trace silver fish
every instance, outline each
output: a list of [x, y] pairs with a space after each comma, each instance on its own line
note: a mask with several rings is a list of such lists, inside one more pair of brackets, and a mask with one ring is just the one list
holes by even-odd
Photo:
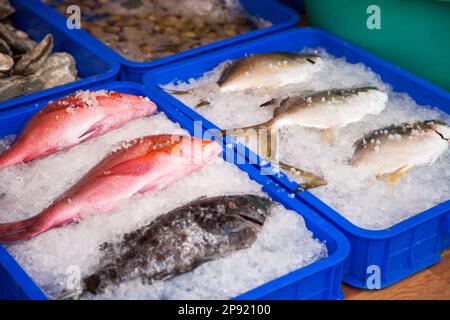
[[341, 89], [334, 89], [317, 92], [311, 95], [303, 96], [289, 97], [283, 100], [278, 108], [275, 109], [273, 119], [263, 125], [271, 128], [278, 129], [294, 125], [310, 128], [320, 129], [341, 128], [347, 126], [348, 124], [361, 121], [364, 116], [371, 114], [376, 115], [382, 112], [385, 108], [388, 99], [386, 94], [374, 87], [357, 87], [359, 88]]
[[312, 54], [299, 54], [284, 52], [268, 53], [256, 54], [231, 62], [231, 64], [225, 68], [217, 84], [219, 85], [221, 91], [235, 91], [248, 89], [269, 88], [275, 88], [287, 85], [308, 81], [319, 68], [321, 59], [318, 55]]
[[21, 57], [15, 65], [14, 68], [14, 74], [27, 76], [34, 73], [39, 70], [45, 62], [53, 49], [53, 38], [51, 34], [47, 34], [42, 41], [31, 50], [23, 55]]
[[429, 120], [412, 123], [404, 123], [400, 125], [394, 125], [376, 130], [366, 135], [355, 143], [355, 150], [352, 158], [350, 164], [355, 167], [361, 167], [370, 171], [379, 179], [387, 178], [389, 182], [395, 182], [409, 170], [417, 166], [430, 165], [436, 161], [447, 149], [450, 142], [450, 128], [446, 123], [436, 120]]
[[[372, 87], [358, 87], [360, 88], [326, 90], [305, 96], [299, 96], [289, 97], [282, 100], [279, 107], [274, 111], [274, 115], [272, 119], [264, 123], [239, 129], [234, 129], [231, 135], [238, 136], [257, 135], [259, 139], [260, 154], [264, 157], [273, 161], [276, 157], [277, 150], [278, 130], [290, 126], [298, 125], [309, 128], [326, 129], [331, 129], [343, 127], [351, 123], [359, 121], [366, 115], [371, 114], [378, 114], [384, 110], [387, 99], [387, 95], [376, 88]], [[288, 173], [305, 178], [309, 181], [307, 184], [302, 184], [304, 189], [321, 186], [326, 184], [325, 179], [312, 173], [282, 162], [274, 162]], [[330, 143], [334, 138], [332, 132], [324, 131], [324, 137]], [[228, 135], [230, 131], [222, 131], [222, 134]], [[267, 132], [267, 135], [261, 135], [261, 132]]]
[[270, 212], [271, 203], [269, 199], [254, 195], [233, 195], [208, 198], [201, 198], [174, 210], [159, 217], [149, 224], [123, 236], [120, 242], [103, 244], [101, 248], [103, 253], [100, 265], [95, 272], [83, 280], [82, 295], [89, 293], [96, 295], [103, 292], [108, 286], [117, 285], [127, 280], [134, 280], [138, 279], [145, 283], [150, 284], [156, 281], [162, 281], [192, 270], [205, 262], [221, 258], [230, 254], [235, 251], [245, 249], [253, 245]]

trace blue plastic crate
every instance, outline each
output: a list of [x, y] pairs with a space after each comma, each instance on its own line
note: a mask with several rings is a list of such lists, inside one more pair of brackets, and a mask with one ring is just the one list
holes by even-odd
[[[147, 62], [137, 62], [129, 60], [114, 51], [86, 31], [82, 30], [75, 31], [86, 40], [96, 46], [103, 55], [120, 63], [121, 67], [119, 80], [142, 82], [143, 76], [149, 70], [181, 60], [186, 58], [200, 55], [200, 54], [247, 40], [268, 34], [294, 26], [300, 19], [298, 14], [293, 10], [285, 6], [274, 0], [240, 0], [243, 7], [248, 14], [272, 22], [271, 26], [265, 28], [259, 29], [240, 35], [215, 42], [178, 53], [162, 58]], [[65, 18], [51, 8], [46, 6], [45, 14], [51, 16], [60, 23], [65, 25]], [[31, 0], [32, 3], [40, 0]]]
[[[381, 287], [385, 287], [409, 276], [439, 261], [439, 253], [450, 247], [450, 201], [445, 202], [385, 230], [379, 231], [372, 231], [357, 227], [309, 192], [301, 192], [295, 196], [342, 230], [350, 241], [351, 247], [350, 255], [346, 262], [344, 272], [344, 281], [352, 286], [366, 288], [366, 282], [371, 274], [367, 268], [373, 265], [379, 266], [381, 270]], [[267, 36], [263, 39], [257, 39], [223, 49], [149, 72], [144, 78], [144, 83], [152, 92], [163, 98], [175, 108], [194, 120], [202, 121], [205, 129], [218, 128], [158, 86], [177, 80], [185, 81], [191, 78], [196, 78], [225, 60], [234, 59], [252, 53], [276, 51], [286, 51], [297, 52], [305, 48], [322, 47], [335, 56], [344, 57], [351, 63], [363, 63], [381, 76], [384, 81], [390, 83], [396, 91], [409, 93], [419, 104], [435, 106], [447, 112], [450, 112], [450, 95], [445, 91], [357, 47], [321, 30], [310, 28], [297, 28]], [[274, 174], [272, 179], [290, 191], [297, 189], [298, 185], [290, 180], [283, 174]], [[255, 159], [257, 156], [239, 144], [239, 150], [244, 150], [248, 159]], [[271, 165], [264, 165], [264, 170], [272, 171]], [[261, 158], [254, 164], [260, 168]]]
[[15, 7], [16, 12], [10, 17], [15, 27], [28, 33], [32, 39], [38, 41], [44, 38], [47, 33], [51, 33], [54, 38], [54, 52], [68, 52], [76, 59], [80, 80], [70, 83], [23, 96], [6, 101], [0, 103], [0, 111], [19, 105], [31, 103], [36, 103], [43, 99], [60, 95], [78, 89], [85, 88], [100, 83], [115, 81], [120, 68], [119, 64], [98, 54], [97, 50], [93, 46], [79, 38], [76, 34], [63, 27], [59, 23], [55, 23], [54, 19], [46, 14], [41, 3], [27, 0], [11, 0], [11, 4]]
[[281, 3], [290, 7], [301, 13], [302, 13], [305, 11], [305, 7], [304, 2], [303, 0], [277, 0]]
[[[234, 159], [241, 164], [237, 166], [248, 173], [249, 177], [263, 185], [263, 190], [269, 194], [274, 200], [281, 203], [290, 210], [294, 210], [303, 216], [307, 227], [318, 239], [326, 244], [328, 251], [328, 257], [274, 280], [236, 297], [234, 299], [341, 299], [342, 295], [340, 287], [342, 276], [344, 261], [349, 251], [349, 244], [343, 235], [312, 210], [297, 199], [288, 197], [287, 191], [267, 177], [262, 175], [255, 167], [245, 162], [245, 158], [235, 156], [229, 157], [235, 153], [233, 149], [224, 148], [223, 156], [227, 159]], [[4, 247], [0, 245], [0, 299], [46, 299], [45, 295], [9, 254]], [[91, 89], [104, 89], [149, 96], [170, 119], [178, 123], [193, 134], [199, 135], [202, 131], [195, 128], [194, 122], [174, 109], [162, 99], [152, 97], [143, 85], [127, 82], [116, 82], [95, 87]], [[0, 137], [10, 134], [17, 134], [32, 115], [46, 104], [42, 100], [38, 105], [30, 104], [0, 114]]]

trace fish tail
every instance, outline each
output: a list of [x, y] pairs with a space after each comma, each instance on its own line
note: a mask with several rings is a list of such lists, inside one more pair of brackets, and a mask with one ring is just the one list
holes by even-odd
[[65, 225], [75, 220], [78, 216], [74, 214], [79, 210], [75, 206], [61, 201], [57, 201], [39, 214], [28, 219], [9, 223], [0, 224], [0, 243], [6, 243], [15, 241], [24, 240], [37, 236], [51, 229]]
[[270, 130], [270, 122], [271, 121], [259, 124], [246, 127], [232, 129], [226, 130], [222, 130], [220, 131], [223, 136], [227, 135], [228, 136], [240, 137], [245, 136], [255, 135], [259, 135], [259, 131], [263, 129], [268, 130]]
[[192, 92], [192, 90], [182, 90], [172, 89], [160, 87], [163, 90], [171, 94], [176, 95], [180, 95], [191, 94]]
[[0, 169], [1, 169], [23, 162], [24, 159], [23, 152], [18, 152], [18, 149], [16, 145], [13, 145], [3, 153], [1, 154], [0, 155]]
[[40, 222], [38, 216], [32, 218], [20, 221], [9, 223], [0, 224], [0, 243], [7, 243], [15, 241], [24, 240], [35, 236], [45, 231]]
[[292, 166], [280, 161], [276, 163], [282, 169], [289, 174], [292, 175], [304, 178], [308, 180], [306, 183], [300, 183], [301, 187], [295, 190], [294, 192], [299, 192], [318, 187], [322, 186], [327, 185], [327, 181], [322, 177], [311, 172], [298, 168]]

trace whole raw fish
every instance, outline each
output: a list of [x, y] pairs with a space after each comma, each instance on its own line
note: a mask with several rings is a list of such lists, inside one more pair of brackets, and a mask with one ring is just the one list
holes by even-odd
[[230, 65], [225, 68], [218, 82], [221, 91], [235, 91], [248, 89], [271, 88], [275, 88], [291, 84], [301, 83], [309, 80], [315, 72], [319, 70], [318, 63], [321, 59], [319, 56], [312, 54], [299, 54], [284, 52], [268, 53], [256, 54], [233, 61]]
[[109, 155], [91, 170], [78, 182], [41, 213], [29, 219], [12, 223], [0, 224], [0, 243], [26, 239], [38, 235], [50, 229], [62, 226], [89, 215], [110, 211], [123, 201], [137, 193], [160, 190], [189, 174], [199, 169], [218, 154], [221, 150], [221, 146], [217, 143], [210, 140], [204, 140], [193, 138], [189, 136], [169, 135], [158, 135], [154, 136], [148, 136], [124, 143], [120, 148]]
[[[320, 69], [321, 59], [318, 55], [312, 54], [299, 54], [284, 52], [255, 54], [231, 62], [223, 71], [217, 83], [221, 91], [225, 92], [240, 91], [240, 90], [265, 88], [271, 89], [280, 87], [291, 84], [301, 83], [309, 80]], [[191, 94], [191, 90], [186, 91], [166, 88], [163, 89], [175, 95]], [[198, 107], [210, 104], [210, 101], [202, 100], [194, 107]]]
[[388, 98], [386, 94], [373, 87], [358, 87], [360, 88], [338, 89], [334, 89], [317, 92], [311, 95], [290, 97], [284, 99], [280, 102], [280, 106], [276, 108], [272, 119], [264, 123], [240, 129], [244, 131], [250, 129], [258, 130], [264, 128], [271, 130], [278, 130], [285, 127], [298, 125], [307, 128], [324, 129], [339, 128], [347, 126], [348, 124], [360, 121], [365, 116], [371, 114], [379, 114], [384, 110]]
[[156, 105], [147, 98], [124, 93], [103, 90], [99, 91], [80, 91], [50, 103], [31, 118], [14, 144], [0, 156], [0, 169], [9, 166], [22, 162], [28, 162], [71, 147], [120, 127], [132, 120], [150, 115], [156, 111]]
[[352, 166], [365, 168], [371, 172], [378, 178], [388, 178], [390, 182], [394, 182], [412, 168], [418, 166], [425, 165], [429, 165], [435, 162], [439, 156], [446, 151], [450, 142], [450, 127], [443, 122], [436, 120], [428, 120], [411, 123], [406, 123], [399, 125], [394, 125], [384, 128], [376, 130], [366, 135], [355, 143], [355, 149], [353, 157], [351, 161]]
[[[275, 160], [277, 152], [278, 130], [291, 126], [299, 126], [324, 130], [340, 128], [354, 122], [358, 122], [365, 116], [369, 114], [379, 114], [384, 110], [387, 99], [386, 94], [373, 87], [361, 87], [346, 89], [334, 89], [317, 92], [312, 95], [288, 97], [279, 102], [280, 106], [275, 109], [273, 118], [267, 122], [239, 129], [221, 131], [223, 135], [241, 136], [256, 135], [259, 139], [259, 154], [271, 161]], [[302, 184], [302, 190], [321, 186], [326, 184], [325, 179], [313, 173], [290, 165], [280, 161], [273, 162], [290, 175], [306, 178], [310, 182]], [[329, 143], [334, 140], [334, 132], [323, 131], [324, 137]], [[272, 104], [279, 101], [271, 101]]]
[[206, 262], [226, 256], [235, 251], [248, 248], [254, 243], [270, 212], [271, 203], [269, 199], [254, 195], [234, 195], [199, 199], [160, 216], [151, 223], [123, 236], [121, 242], [111, 243], [104, 243], [101, 248], [102, 253], [101, 263], [96, 272], [82, 280], [82, 294], [90, 293], [95, 295], [103, 292], [106, 287], [119, 284], [125, 281], [138, 279], [147, 284], [157, 281], [162, 281], [192, 270]]
[[359, 88], [339, 89], [334, 89], [322, 91], [307, 96], [293, 97], [289, 97], [283, 100], [278, 108], [274, 112], [274, 118], [266, 124], [269, 128], [279, 129], [288, 126], [297, 125], [309, 128], [324, 129], [344, 127], [351, 123], [361, 121], [364, 116], [371, 114], [377, 115], [384, 110], [388, 99], [386, 94], [373, 87], [357, 87]]

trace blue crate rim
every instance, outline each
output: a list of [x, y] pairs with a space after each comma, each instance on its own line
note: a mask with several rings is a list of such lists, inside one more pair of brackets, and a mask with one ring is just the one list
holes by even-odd
[[[110, 58], [128, 67], [137, 69], [152, 68], [195, 56], [220, 48], [228, 46], [232, 44], [244, 42], [249, 38], [254, 39], [276, 31], [288, 28], [296, 24], [300, 21], [300, 16], [296, 11], [274, 0], [264, 0], [272, 5], [279, 11], [289, 17], [283, 22], [274, 24], [268, 27], [258, 29], [239, 35], [217, 41], [191, 49], [187, 50], [165, 57], [146, 62], [138, 62], [130, 60], [119, 54], [83, 29], [75, 31], [82, 37], [95, 46]], [[32, 0], [29, 2], [39, 2], [46, 14], [51, 15], [57, 23], [65, 25], [65, 17], [58, 12], [53, 8], [37, 0]]]
[[[72, 90], [84, 86], [88, 85], [94, 81], [102, 81], [116, 76], [120, 70], [120, 65], [116, 62], [108, 58], [102, 58], [103, 62], [107, 63], [110, 67], [108, 71], [99, 75], [96, 75], [80, 79], [70, 83], [43, 90], [5, 101], [0, 102], [0, 111], [7, 110], [16, 106], [26, 104], [40, 99], [45, 96], [50, 96], [58, 93], [62, 91]], [[69, 34], [65, 28], [61, 27], [61, 25], [42, 12], [42, 3], [34, 3], [34, 0], [23, 1], [22, 4], [56, 28], [64, 33], [67, 37], [71, 37], [79, 43], [83, 43], [83, 39], [74, 33]]]
[[[450, 200], [439, 204], [383, 230], [370, 230], [357, 226], [341, 215], [321, 200], [308, 191], [295, 194], [297, 198], [315, 210], [323, 212], [344, 229], [357, 237], [375, 240], [385, 240], [394, 237], [415, 227], [437, 216], [444, 214], [450, 207]], [[270, 35], [273, 37], [282, 34], [292, 34], [294, 37], [299, 31], [319, 34], [317, 35], [331, 39], [339, 44], [356, 52], [364, 58], [389, 67], [396, 73], [401, 76], [410, 78], [418, 83], [425, 88], [449, 99], [450, 99], [450, 94], [443, 89], [389, 62], [385, 61], [373, 54], [366, 51], [361, 48], [320, 29], [309, 27], [304, 28], [294, 28]], [[174, 106], [178, 110], [194, 121], [200, 121], [207, 127], [204, 129], [215, 129], [219, 130], [219, 127], [213, 124], [202, 116], [162, 89], [156, 79], [163, 73], [175, 69], [179, 68], [182, 62], [185, 69], [191, 60], [188, 61], [178, 62], [147, 72], [144, 76], [144, 84]], [[272, 179], [290, 191], [298, 188], [298, 184], [294, 183], [287, 184], [286, 181], [289, 181], [286, 176], [282, 173], [283, 179], [273, 176]], [[245, 43], [245, 47], [250, 47], [261, 39], [252, 39]], [[235, 46], [221, 49], [221, 53], [236, 51]], [[251, 152], [246, 147], [247, 153]], [[261, 166], [255, 165], [260, 170]]]
[[[336, 242], [336, 247], [334, 252], [326, 257], [301, 268], [288, 273], [247, 291], [230, 299], [256, 299], [288, 285], [302, 280], [319, 272], [335, 267], [344, 262], [350, 251], [350, 245], [346, 237], [337, 229], [311, 209], [297, 199], [288, 197], [287, 191], [283, 189], [274, 189], [276, 185], [271, 179], [267, 178], [265, 184], [259, 183], [265, 192], [275, 192], [279, 197], [283, 197], [286, 203], [281, 204], [284, 206], [289, 206], [305, 219], [303, 215], [306, 213], [308, 220], [323, 231]], [[27, 294], [32, 299], [44, 300], [49, 298], [24, 270], [4, 246], [0, 244], [0, 262], [7, 267], [7, 271], [13, 271], [15, 279], [26, 286]], [[149, 97], [153, 96], [152, 92], [142, 84], [134, 82], [119, 81], [102, 84], [97, 84], [88, 90], [104, 89], [120, 91], [120, 88], [134, 89], [140, 91], [145, 95]], [[151, 98], [158, 106], [162, 112], [184, 122], [192, 120], [177, 110], [161, 106], [159, 103]], [[31, 107], [21, 107], [23, 108], [13, 109], [0, 113], [0, 119], [4, 117], [13, 117], [29, 111]], [[249, 170], [255, 170], [251, 165]], [[246, 171], [247, 175], [250, 173]]]

